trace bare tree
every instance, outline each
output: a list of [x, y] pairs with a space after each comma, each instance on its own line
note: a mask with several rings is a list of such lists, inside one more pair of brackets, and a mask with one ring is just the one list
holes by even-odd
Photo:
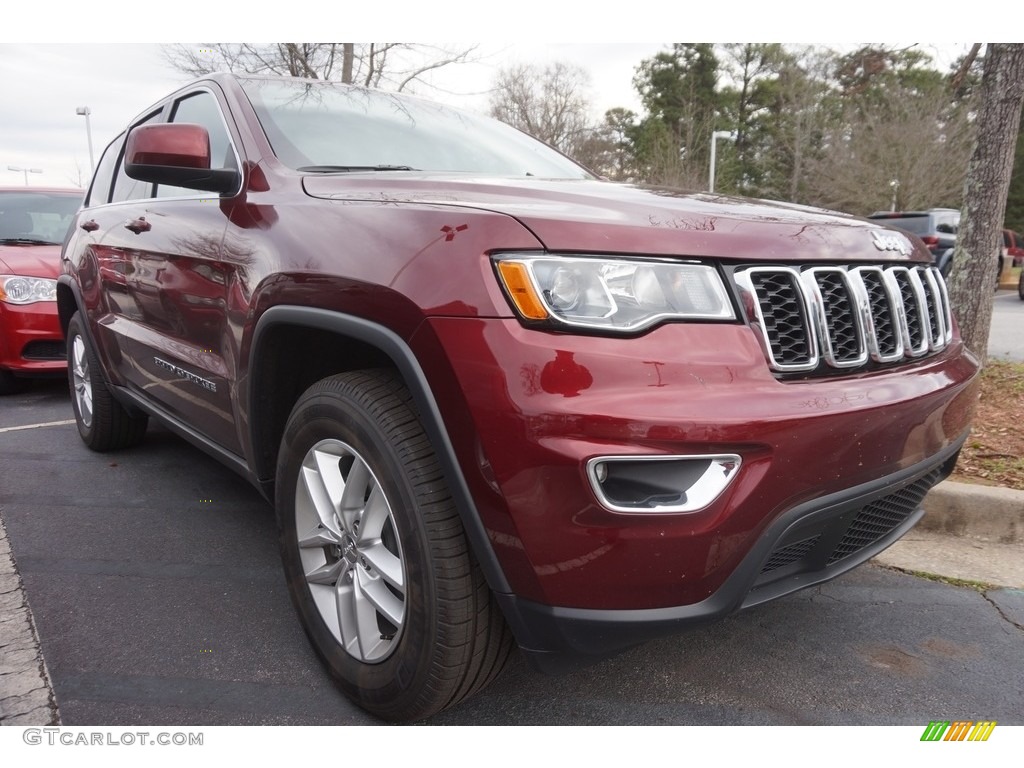
[[996, 277], [996, 256], [1001, 244], [1001, 234], [1024, 97], [1024, 44], [988, 44], [984, 61], [977, 118], [977, 138], [969, 161], [964, 191], [964, 209], [958, 234], [950, 287], [950, 299], [955, 309], [965, 344], [982, 361], [987, 360], [987, 346], [992, 314], [992, 290]]
[[585, 92], [589, 85], [589, 76], [583, 69], [565, 62], [555, 62], [546, 66], [519, 64], [500, 70], [494, 83], [490, 103], [491, 115], [553, 146], [574, 157], [592, 131], [588, 115], [590, 106]]
[[940, 206], [959, 207], [963, 187], [963, 179], [973, 140], [973, 127], [967, 103], [951, 104], [946, 83], [941, 78], [916, 91], [895, 88], [875, 91], [870, 99], [856, 99], [845, 104], [842, 116], [822, 137], [821, 151], [808, 166], [808, 192], [811, 203], [864, 215], [891, 208], [895, 189], [895, 210], [909, 210]]
[[400, 91], [404, 90], [429, 72], [448, 65], [469, 62], [477, 46], [458, 48], [412, 43], [301, 43], [251, 44], [202, 43], [168, 45], [163, 48], [164, 57], [172, 67], [184, 73], [196, 76], [222, 71], [256, 74], [269, 74], [330, 80]]

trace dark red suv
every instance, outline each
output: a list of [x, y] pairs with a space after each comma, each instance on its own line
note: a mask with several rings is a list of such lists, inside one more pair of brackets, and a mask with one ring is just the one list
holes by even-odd
[[96, 451], [124, 447], [140, 440], [152, 416], [251, 480], [276, 506], [286, 578], [307, 634], [341, 687], [365, 708], [389, 719], [423, 718], [476, 692], [498, 674], [515, 643], [542, 669], [600, 656], [827, 580], [872, 557], [915, 525], [925, 493], [952, 470], [973, 409], [977, 366], [956, 333], [943, 280], [920, 241], [864, 220], [800, 207], [604, 182], [546, 146], [502, 124], [412, 98], [329, 83], [220, 76], [196, 81], [145, 111], [106, 149], [65, 251], [58, 301], [69, 344], [74, 412], [82, 438]]

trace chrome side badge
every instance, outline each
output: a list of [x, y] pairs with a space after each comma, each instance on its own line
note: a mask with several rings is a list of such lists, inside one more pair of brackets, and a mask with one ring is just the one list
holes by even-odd
[[872, 235], [874, 246], [882, 251], [895, 251], [905, 256], [909, 256], [912, 252], [912, 249], [904, 236], [896, 233], [873, 230]]
[[154, 361], [157, 366], [166, 370], [209, 391], [214, 392], [218, 391], [215, 383], [199, 376], [158, 357], [154, 357]]

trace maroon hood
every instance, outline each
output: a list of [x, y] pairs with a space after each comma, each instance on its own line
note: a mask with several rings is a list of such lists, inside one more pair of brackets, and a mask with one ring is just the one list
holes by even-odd
[[462, 175], [377, 173], [372, 176], [324, 175], [304, 177], [304, 187], [310, 196], [331, 199], [446, 205], [483, 209], [512, 216], [532, 231], [548, 250], [556, 251], [624, 253], [781, 261], [898, 261], [906, 259], [899, 249], [912, 250], [920, 260], [932, 260], [922, 243], [899, 231], [841, 213], [790, 204], [588, 180], [554, 180], [506, 178], [468, 178]]
[[44, 278], [57, 278], [60, 273], [60, 261], [61, 245], [4, 245], [0, 244], [0, 274], [15, 275]]

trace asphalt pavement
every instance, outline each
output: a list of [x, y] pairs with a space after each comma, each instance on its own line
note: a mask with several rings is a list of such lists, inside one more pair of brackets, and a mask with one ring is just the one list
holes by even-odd
[[994, 297], [992, 321], [990, 330], [988, 354], [990, 358], [1024, 362], [1024, 302], [1019, 298], [1016, 289], [1011, 290], [1000, 290]]

